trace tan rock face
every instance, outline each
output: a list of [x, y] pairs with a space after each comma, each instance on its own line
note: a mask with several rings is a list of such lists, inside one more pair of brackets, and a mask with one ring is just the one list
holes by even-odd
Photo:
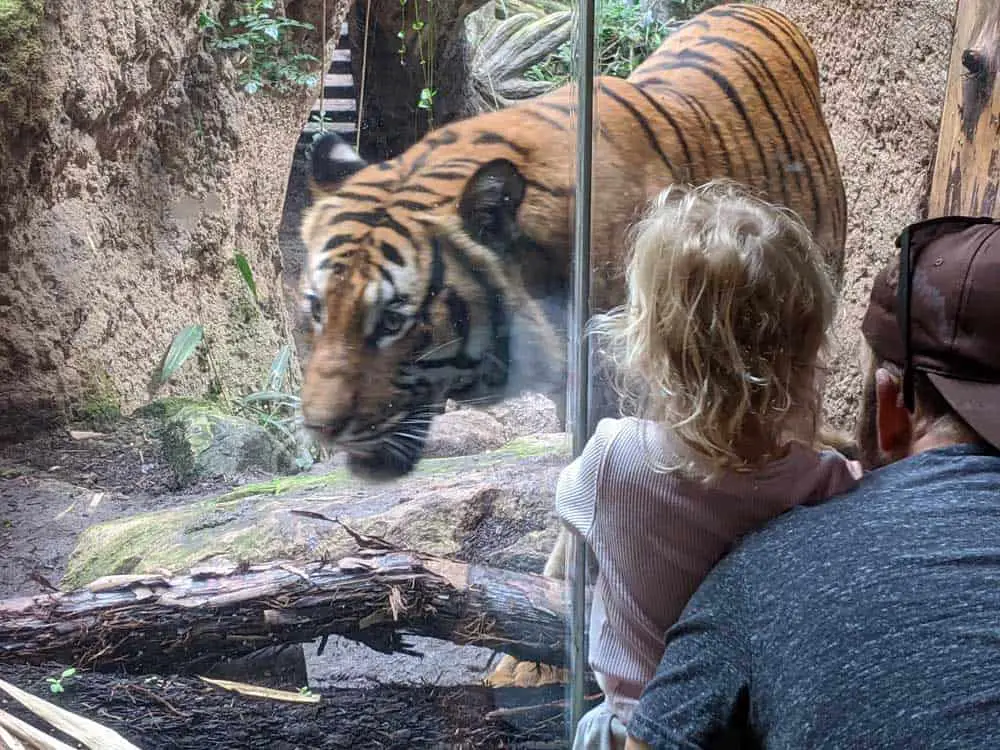
[[[230, 61], [208, 52], [196, 21], [203, 4], [185, 0], [126, 2], [122, 0], [59, 0], [47, 4], [37, 34], [43, 49], [42, 64], [27, 74], [24, 94], [33, 102], [0, 131], [0, 413], [20, 418], [1, 420], [7, 428], [23, 426], [23, 418], [59, 414], [97, 397], [118, 402], [125, 411], [149, 399], [154, 378], [175, 333], [188, 323], [203, 323], [211, 359], [225, 387], [234, 391], [258, 389], [274, 356], [289, 336], [280, 283], [281, 260], [275, 237], [292, 155], [312, 94], [304, 88], [282, 96], [241, 93]], [[207, 356], [186, 363], [162, 393], [205, 394], [214, 378]], [[249, 258], [260, 302], [255, 302], [233, 262], [237, 251]], [[319, 27], [323, 3], [313, 0], [296, 4], [295, 14]], [[303, 41], [305, 51], [316, 52], [318, 33]], [[330, 2], [330, 29], [343, 12]]]
[[[230, 64], [206, 53], [196, 22], [200, 4], [185, 0], [126, 2], [122, 0], [57, 0], [49, 2], [34, 34], [43, 54], [26, 58], [18, 98], [0, 98], [0, 398], [0, 432], [23, 428], [26, 417], [64, 414], [67, 406], [110, 400], [127, 410], [146, 400], [173, 335], [187, 323], [203, 323], [212, 359], [230, 390], [258, 388], [269, 363], [289, 334], [276, 232], [294, 146], [312, 94], [305, 91], [290, 97], [247, 96], [238, 92]], [[920, 215], [944, 91], [954, 6], [950, 0], [833, 0], [767, 0], [804, 27], [817, 50], [823, 76], [824, 104], [845, 178], [849, 205], [848, 255], [827, 408], [835, 423], [849, 426], [856, 406], [860, 338], [856, 333], [875, 271], [893, 255], [892, 241], [899, 228]], [[188, 361], [162, 393], [204, 394], [213, 378], [207, 357]], [[263, 304], [255, 306], [233, 263], [237, 250], [249, 258]], [[295, 15], [319, 24], [321, 1], [298, 2]], [[330, 2], [330, 28], [336, 28], [343, 9]], [[40, 3], [20, 0], [30, 10]]]
[[861, 320], [867, 307], [871, 284], [879, 269], [895, 257], [894, 238], [906, 224], [923, 217], [946, 83], [955, 6], [952, 0], [835, 0], [826, 3], [813, 0], [767, 0], [765, 4], [785, 13], [805, 30], [817, 53], [822, 79], [823, 106], [842, 170], [848, 202], [848, 228], [845, 271], [827, 394], [827, 412], [837, 426], [852, 427], [860, 391]]

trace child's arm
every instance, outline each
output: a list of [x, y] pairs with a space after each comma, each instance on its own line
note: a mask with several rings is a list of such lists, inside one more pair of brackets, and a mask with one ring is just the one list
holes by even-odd
[[[555, 545], [546, 563], [543, 573], [547, 577], [565, 579], [571, 565], [570, 534], [574, 535], [577, 539], [586, 542], [592, 529], [595, 515], [596, 495], [598, 479], [612, 440], [620, 428], [619, 420], [602, 420], [579, 457], [561, 472], [556, 489], [556, 510], [562, 524]], [[589, 567], [594, 568], [592, 559]]]
[[598, 484], [609, 448], [621, 428], [619, 420], [604, 419], [598, 424], [594, 433], [579, 456], [561, 472], [557, 485], [555, 503], [557, 513], [562, 522], [585, 540], [588, 540], [594, 523]]

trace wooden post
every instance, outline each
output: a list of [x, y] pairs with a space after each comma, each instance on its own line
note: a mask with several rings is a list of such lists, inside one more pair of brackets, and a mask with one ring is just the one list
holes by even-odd
[[1000, 86], [997, 81], [1000, 68], [1000, 2], [996, 0], [959, 0], [945, 102], [940, 124], [938, 145], [928, 206], [928, 217], [947, 215], [980, 215], [1000, 218], [1000, 202], [997, 197], [1000, 180]]

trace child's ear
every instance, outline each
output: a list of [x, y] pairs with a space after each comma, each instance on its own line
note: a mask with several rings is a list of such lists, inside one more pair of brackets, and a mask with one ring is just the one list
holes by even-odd
[[909, 455], [912, 441], [912, 423], [910, 414], [902, 403], [899, 381], [887, 369], [879, 368], [875, 374], [876, 387], [878, 444], [880, 451], [889, 462], [896, 461]]

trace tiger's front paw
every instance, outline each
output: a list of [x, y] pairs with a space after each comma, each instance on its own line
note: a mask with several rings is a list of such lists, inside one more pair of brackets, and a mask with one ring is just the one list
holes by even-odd
[[503, 687], [539, 687], [548, 685], [568, 683], [569, 674], [567, 669], [531, 661], [520, 661], [510, 655], [505, 654], [491, 674], [483, 680], [483, 684], [488, 687], [498, 688]]

